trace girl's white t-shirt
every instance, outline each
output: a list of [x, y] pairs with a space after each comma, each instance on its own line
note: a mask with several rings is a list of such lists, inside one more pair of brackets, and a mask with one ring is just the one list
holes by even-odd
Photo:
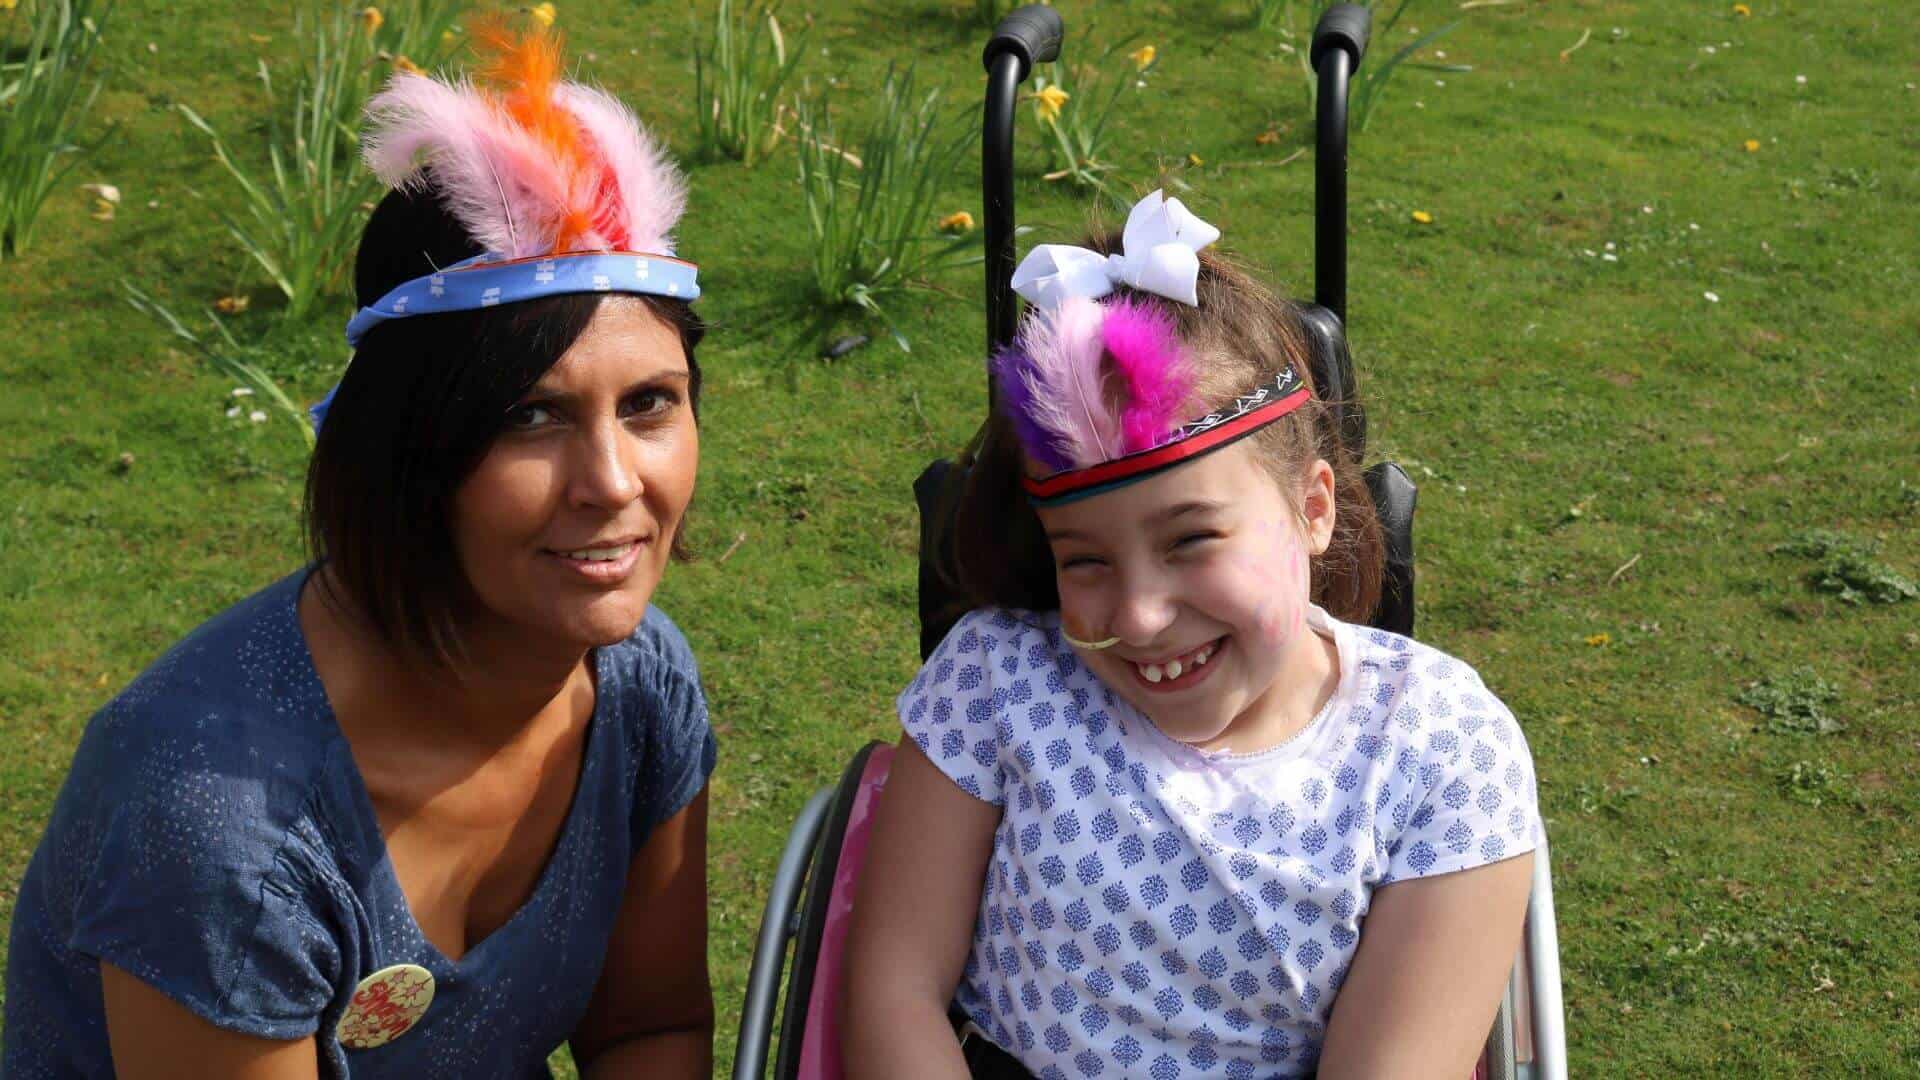
[[1531, 851], [1540, 833], [1531, 756], [1516, 721], [1467, 664], [1400, 635], [1342, 623], [1315, 607], [1308, 624], [1335, 642], [1341, 668], [1337, 690], [1308, 727], [1282, 745], [1250, 754], [1207, 753], [1173, 740], [1098, 680], [1060, 636], [1058, 614], [992, 609], [973, 611], [955, 626], [896, 703], [905, 729], [927, 756], [967, 794], [1002, 807], [970, 953], [955, 1000], [984, 1032], [1039, 1077], [1274, 1077], [1314, 1070], [1334, 997], [1349, 967], [1373, 890], [1396, 881], [1472, 868]]

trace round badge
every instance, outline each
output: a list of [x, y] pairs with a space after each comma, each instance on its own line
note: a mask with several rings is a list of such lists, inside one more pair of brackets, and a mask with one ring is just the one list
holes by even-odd
[[400, 964], [387, 967], [368, 976], [360, 982], [336, 1030], [338, 1041], [348, 1049], [369, 1049], [382, 1046], [410, 1030], [425, 1013], [434, 996], [435, 984], [430, 972], [418, 965]]

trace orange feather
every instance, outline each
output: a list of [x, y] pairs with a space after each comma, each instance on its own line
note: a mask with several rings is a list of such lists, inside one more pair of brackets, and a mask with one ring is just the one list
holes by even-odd
[[[537, 24], [521, 34], [496, 13], [474, 19], [472, 33], [481, 62], [478, 73], [490, 86], [490, 99], [521, 127], [549, 147], [573, 182], [570, 186], [590, 196], [604, 184], [606, 168], [575, 119], [555, 98], [562, 65], [562, 44], [557, 34]], [[553, 251], [570, 251], [580, 239], [596, 229], [596, 215], [591, 203], [570, 205], [558, 224]]]

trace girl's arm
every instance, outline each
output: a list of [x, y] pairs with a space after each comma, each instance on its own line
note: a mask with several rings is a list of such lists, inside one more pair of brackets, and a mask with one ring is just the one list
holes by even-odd
[[876, 811], [850, 926], [846, 957], [847, 983], [841, 1028], [849, 1078], [965, 1078], [968, 1074], [946, 1013], [970, 948], [1000, 808], [965, 793], [927, 758], [910, 737], [901, 739]]
[[234, 1032], [214, 1025], [152, 987], [105, 960], [99, 965], [110, 1050], [116, 1076], [133, 1080], [165, 1080], [215, 1077], [219, 1080], [314, 1080], [319, 1073], [314, 1039], [272, 1040]]
[[1361, 930], [1355, 960], [1335, 999], [1317, 1076], [1325, 1080], [1353, 1077], [1432, 1077], [1438, 1080], [1463, 1080], [1470, 1075], [1487, 1037], [1518, 948], [1531, 881], [1534, 856], [1531, 852], [1472, 869], [1395, 882], [1376, 891]]
[[707, 961], [707, 901], [706, 868], [707, 793], [704, 787], [684, 809], [654, 829], [631, 862], [623, 902], [614, 926], [603, 971], [588, 1010], [568, 1042], [584, 1079], [624, 1076], [707, 1078], [711, 1077], [714, 1013]]

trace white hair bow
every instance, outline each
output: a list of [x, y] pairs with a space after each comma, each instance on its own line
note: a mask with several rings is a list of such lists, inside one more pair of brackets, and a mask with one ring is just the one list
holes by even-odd
[[1219, 230], [1191, 213], [1177, 198], [1168, 198], [1158, 189], [1135, 204], [1124, 227], [1121, 253], [1105, 255], [1073, 245], [1043, 244], [1031, 250], [1012, 275], [1012, 288], [1031, 303], [1050, 310], [1072, 296], [1098, 299], [1122, 284], [1193, 306], [1197, 304], [1196, 285], [1199, 268], [1197, 252], [1219, 239]]

